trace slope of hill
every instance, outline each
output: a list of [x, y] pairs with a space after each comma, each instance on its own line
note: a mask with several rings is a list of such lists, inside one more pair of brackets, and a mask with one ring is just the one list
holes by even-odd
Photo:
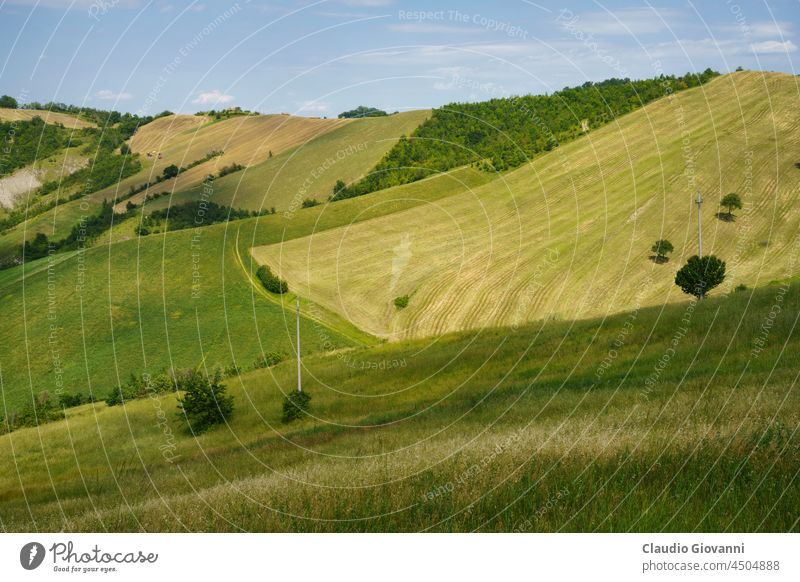
[[[273, 207], [281, 211], [298, 209], [305, 198], [325, 201], [333, 192], [334, 183], [340, 179], [347, 183], [357, 180], [366, 174], [402, 136], [411, 132], [429, 115], [429, 111], [411, 111], [384, 117], [354, 119], [345, 125], [251, 167], [239, 174], [229, 175], [214, 182], [213, 197], [215, 202], [233, 207], [257, 210]], [[152, 210], [197, 199], [203, 190], [198, 187], [193, 190], [178, 192], [170, 199], [164, 198], [148, 205]]]
[[40, 117], [45, 123], [52, 124], [60, 123], [69, 129], [78, 129], [96, 127], [96, 124], [81, 119], [72, 115], [44, 110], [12, 109], [0, 108], [0, 121], [29, 121], [35, 117]]
[[[37, 233], [44, 233], [54, 240], [63, 239], [82, 216], [90, 216], [98, 212], [103, 201], [128, 195], [131, 188], [137, 188], [149, 182], [154, 183], [166, 167], [173, 164], [183, 168], [203, 158], [213, 151], [224, 151], [223, 155], [214, 157], [181, 173], [175, 178], [162, 181], [132, 198], [133, 202], [140, 203], [146, 194], [169, 192], [176, 188], [188, 188], [201, 182], [207, 174], [215, 174], [223, 167], [234, 163], [245, 165], [257, 164], [273, 155], [296, 146], [350, 122], [346, 120], [333, 119], [329, 120], [279, 115], [242, 116], [215, 122], [204, 116], [171, 115], [158, 118], [139, 129], [130, 140], [131, 150], [140, 154], [141, 170], [106, 188], [101, 189], [78, 200], [62, 201], [57, 207], [32, 217], [0, 237], [0, 257], [7, 255], [26, 240], [32, 240]], [[116, 209], [122, 212], [127, 202], [121, 202]], [[152, 157], [147, 158], [147, 152], [153, 152]]]
[[[311, 118], [285, 115], [262, 115], [234, 117], [220, 121], [211, 121], [209, 117], [177, 115], [162, 118], [149, 124], [136, 133], [131, 140], [131, 149], [145, 156], [147, 152], [161, 153], [161, 160], [157, 155], [146, 164], [142, 171], [119, 184], [119, 188], [109, 189], [97, 193], [94, 197], [100, 199], [112, 197], [114, 192], [125, 194], [129, 187], [152, 181], [169, 165], [186, 166], [213, 151], [224, 151], [222, 155], [209, 160], [182, 173], [175, 179], [164, 181], [153, 187], [155, 192], [184, 190], [200, 184], [207, 174], [216, 175], [221, 168], [235, 163], [247, 167], [257, 165], [275, 155], [313, 140], [317, 137], [349, 123], [348, 120]], [[132, 197], [133, 202], [140, 204], [145, 192]]]
[[[183, 367], [196, 366], [204, 358], [206, 367], [251, 366], [262, 351], [293, 352], [293, 295], [280, 299], [265, 293], [250, 275], [251, 260], [246, 249], [364, 220], [432, 201], [486, 183], [486, 175], [468, 167], [424, 182], [379, 192], [375, 196], [301, 210], [290, 216], [281, 214], [124, 241], [117, 244], [103, 244], [75, 253], [57, 254], [0, 272], [0, 295], [3, 299], [3, 324], [0, 328], [0, 369], [5, 406], [12, 410], [42, 391], [105, 395], [131, 372], [159, 371], [170, 366]], [[322, 308], [303, 301], [305, 347], [308, 351], [375, 343], [373, 339]], [[102, 240], [117, 240], [116, 225]]]
[[[297, 292], [336, 312], [371, 334], [393, 339], [441, 334], [448, 331], [497, 325], [514, 325], [543, 318], [581, 318], [686, 299], [673, 283], [676, 269], [697, 252], [696, 189], [706, 198], [702, 211], [705, 253], [717, 253], [729, 266], [723, 293], [738, 284], [756, 285], [800, 274], [800, 171], [796, 168], [800, 120], [797, 78], [782, 74], [743, 72], [719, 77], [709, 84], [657, 101], [480, 188], [404, 212], [253, 251], [256, 259], [273, 267]], [[737, 191], [745, 202], [734, 223], [717, 219], [721, 195]], [[651, 244], [662, 237], [672, 240], [677, 250], [667, 265], [649, 261]], [[396, 309], [394, 297], [409, 295], [408, 308]]]
[[[13, 469], [0, 473], [0, 527], [5, 531], [361, 531], [798, 531], [800, 499], [796, 478], [800, 463], [798, 374], [800, 287], [773, 287], [706, 300], [689, 310], [679, 305], [647, 309], [606, 319], [474, 332], [304, 358], [304, 375], [314, 417], [287, 426], [280, 423], [282, 394], [294, 388], [294, 361], [229, 380], [228, 386], [236, 401], [231, 423], [195, 438], [187, 433], [177, 416], [174, 396], [134, 401], [111, 409], [100, 403], [67, 410], [67, 420], [0, 436], [0, 464]], [[779, 293], [784, 297], [784, 309], [774, 317], [767, 337], [761, 330]], [[673, 342], [677, 328], [686, 328], [677, 345]], [[666, 352], [672, 355], [667, 365], [660, 366]]]

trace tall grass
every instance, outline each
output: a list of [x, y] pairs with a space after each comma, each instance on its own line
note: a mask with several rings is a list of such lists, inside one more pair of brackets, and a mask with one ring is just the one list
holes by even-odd
[[[501, 328], [305, 357], [304, 386], [312, 395], [312, 417], [286, 426], [280, 423], [282, 396], [294, 387], [294, 361], [228, 381], [237, 406], [231, 424], [194, 439], [182, 431], [172, 397], [132, 402], [114, 409], [91, 405], [70, 411], [65, 421], [0, 437], [0, 460], [9, 469], [0, 478], [0, 516], [4, 530], [251, 531], [797, 531], [800, 494], [795, 481], [800, 464], [798, 395], [800, 287], [797, 283], [661, 308], [641, 309], [630, 327], [630, 313], [602, 320], [534, 324], [514, 330]], [[665, 352], [672, 355], [651, 387], [647, 383]], [[771, 318], [779, 292], [783, 309]], [[630, 330], [620, 346], [618, 339], [623, 328]], [[687, 328], [675, 346], [676, 330]], [[169, 420], [159, 425], [159, 410]]]

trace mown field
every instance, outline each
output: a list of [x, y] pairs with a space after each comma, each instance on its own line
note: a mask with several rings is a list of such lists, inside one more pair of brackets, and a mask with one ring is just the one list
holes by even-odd
[[[281, 115], [238, 116], [216, 122], [205, 116], [187, 115], [170, 115], [155, 120], [139, 129], [130, 140], [131, 151], [141, 154], [142, 170], [110, 186], [73, 201], [62, 200], [56, 208], [34, 216], [0, 237], [0, 252], [5, 252], [42, 232], [55, 239], [66, 237], [81, 215], [97, 213], [103, 200], [115, 200], [128, 195], [131, 187], [137, 188], [149, 182], [154, 184], [150, 189], [130, 198], [134, 203], [141, 204], [144, 196], [188, 188], [200, 184], [207, 174], [217, 174], [221, 168], [235, 163], [245, 166], [256, 165], [274, 155], [297, 146], [338, 127], [349, 124], [347, 120], [309, 118]], [[165, 167], [173, 164], [184, 168], [214, 151], [224, 151], [224, 153], [189, 169], [175, 177], [155, 184]], [[122, 213], [128, 200], [117, 204], [116, 209]], [[148, 159], [147, 152], [152, 152], [153, 156]]]
[[[325, 201], [333, 192], [337, 179], [349, 183], [366, 175], [401, 136], [411, 133], [430, 113], [424, 110], [400, 113], [385, 117], [354, 119], [315, 139], [306, 141], [296, 147], [250, 167], [244, 172], [215, 180], [213, 200], [219, 204], [254, 210], [268, 209], [274, 207], [280, 211], [297, 210], [305, 198]], [[183, 191], [178, 187], [173, 197], [160, 199], [148, 205], [151, 210], [198, 199], [202, 192], [201, 186]]]
[[[744, 71], [720, 77], [705, 85], [656, 101], [479, 188], [447, 199], [370, 221], [255, 250], [256, 259], [271, 266], [310, 299], [338, 313], [371, 334], [390, 339], [421, 337], [486, 326], [519, 324], [546, 318], [572, 319], [598, 316], [632, 308], [634, 304], [657, 305], [682, 300], [682, 293], [673, 283], [676, 271], [697, 249], [696, 189], [706, 198], [702, 210], [705, 253], [715, 253], [729, 265], [723, 292], [740, 284], [759, 285], [800, 273], [800, 171], [797, 167], [800, 118], [797, 81], [792, 75]], [[737, 192], [745, 203], [733, 222], [718, 219], [720, 197], [730, 192]], [[676, 248], [668, 264], [657, 264], [650, 260], [652, 242], [666, 237]], [[392, 300], [408, 294], [408, 308], [396, 309]]]
[[[292, 352], [294, 294], [278, 299], [265, 293], [249, 274], [255, 266], [248, 251], [252, 246], [274, 243], [379, 216], [443, 198], [487, 182], [487, 175], [472, 169], [462, 169], [428, 180], [384, 191], [373, 196], [298, 211], [290, 215], [281, 214], [140, 238], [130, 238], [135, 218], [114, 227], [96, 246], [79, 253], [55, 254], [40, 260], [0, 272], [0, 296], [3, 302], [4, 325], [0, 327], [0, 369], [6, 406], [13, 409], [43, 390], [104, 395], [132, 372], [156, 372], [169, 367], [194, 367], [204, 358], [208, 367], [226, 367], [233, 363], [247, 368], [264, 351]], [[304, 330], [308, 334], [318, 319], [331, 328], [329, 341], [338, 346], [369, 344], [378, 341], [323, 308], [314, 308], [303, 298]], [[310, 352], [319, 350], [326, 340], [313, 334], [303, 347]]]
[[[176, 418], [174, 396], [134, 401], [111, 409], [100, 403], [69, 410], [66, 420], [0, 437], [0, 528], [8, 531], [798, 531], [800, 450], [798, 397], [800, 286], [776, 285], [689, 303], [642, 309], [608, 318], [476, 331], [305, 357], [305, 388], [312, 396], [312, 417], [287, 426], [279, 423], [282, 394], [294, 388], [294, 361], [227, 381], [237, 409], [230, 423], [194, 439]], [[325, 330], [305, 329], [306, 342]]]
[[47, 123], [59, 123], [68, 128], [77, 129], [96, 127], [95, 123], [80, 119], [72, 115], [44, 110], [14, 109], [0, 108], [0, 121], [28, 121], [37, 116]]

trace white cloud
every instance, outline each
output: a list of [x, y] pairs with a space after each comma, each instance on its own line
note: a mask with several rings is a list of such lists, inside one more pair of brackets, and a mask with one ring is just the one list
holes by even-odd
[[599, 35], [632, 35], [636, 37], [640, 35], [654, 34], [669, 28], [669, 20], [674, 19], [675, 15], [672, 11], [652, 9], [637, 8], [633, 9], [616, 10], [611, 14], [607, 12], [593, 12], [574, 14], [568, 10], [562, 11], [556, 19], [556, 23], [562, 26], [567, 25], [574, 29]]
[[304, 101], [297, 110], [303, 112], [321, 114], [327, 113], [330, 109], [330, 105], [327, 103], [316, 101]]
[[216, 88], [215, 90], [200, 93], [197, 98], [192, 101], [193, 104], [208, 105], [220, 105], [230, 103], [236, 98], [231, 95], [224, 94]]
[[116, 93], [107, 89], [103, 89], [105, 90], [100, 90], [95, 93], [95, 98], [102, 100], [127, 100], [133, 98], [132, 94], [126, 92], [122, 92]]
[[393, 24], [388, 26], [390, 31], [414, 34], [470, 34], [483, 33], [484, 29], [471, 28], [441, 24], [419, 22], [417, 23], [409, 23]]
[[770, 54], [796, 52], [797, 46], [791, 40], [783, 41], [784, 42], [772, 40], [752, 44], [750, 48], [755, 54]]
[[787, 22], [774, 21], [776, 22], [759, 22], [748, 26], [749, 30], [754, 36], [763, 37], [785, 36], [791, 33], [791, 24]]

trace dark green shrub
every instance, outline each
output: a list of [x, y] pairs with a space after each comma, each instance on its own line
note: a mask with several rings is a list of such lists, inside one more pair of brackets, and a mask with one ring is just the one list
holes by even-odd
[[288, 283], [272, 273], [271, 269], [267, 266], [261, 266], [257, 271], [257, 276], [266, 290], [276, 294], [283, 294], [288, 292]]
[[282, 354], [275, 352], [266, 352], [257, 360], [256, 365], [257, 368], [268, 368], [278, 364], [285, 358]]
[[689, 258], [686, 264], [676, 274], [675, 282], [685, 293], [693, 295], [698, 298], [702, 298], [705, 294], [723, 282], [725, 277], [725, 263], [712, 254], [702, 258], [696, 255]]
[[311, 395], [307, 392], [293, 391], [284, 398], [282, 413], [282, 423], [288, 423], [302, 417], [302, 415], [307, 413], [310, 408]]
[[399, 309], [403, 309], [407, 307], [409, 303], [409, 295], [404, 295], [395, 298], [394, 303], [395, 307]]
[[79, 406], [86, 401], [81, 394], [75, 394], [63, 393], [59, 395], [59, 403], [62, 408], [67, 408]]
[[216, 425], [225, 422], [233, 412], [233, 397], [227, 394], [226, 388], [222, 382], [221, 372], [217, 371], [212, 379], [196, 371], [192, 371], [181, 380], [181, 389], [185, 391], [178, 399], [179, 410], [178, 415], [186, 421], [191, 432], [196, 434], [203, 432]]
[[314, 199], [308, 198], [307, 198], [303, 200], [302, 204], [302, 208], [310, 208], [316, 206], [320, 204], [320, 202]]

